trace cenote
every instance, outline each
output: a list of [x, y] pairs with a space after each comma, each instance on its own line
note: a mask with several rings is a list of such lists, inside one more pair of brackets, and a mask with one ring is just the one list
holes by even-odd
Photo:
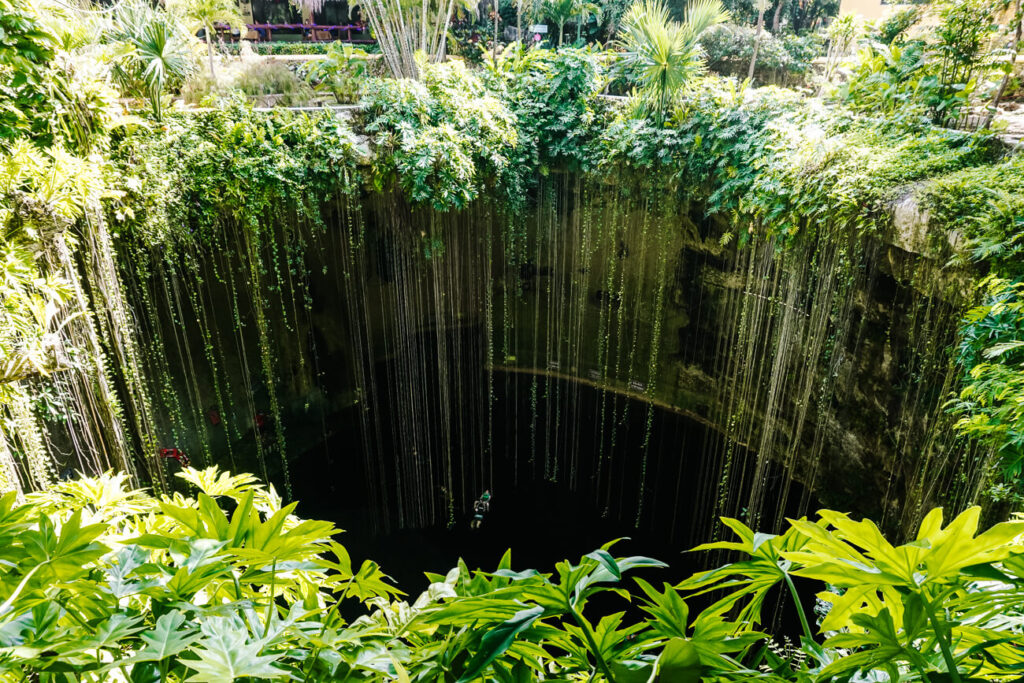
[[[612, 20], [583, 3], [507, 3], [477, 17], [441, 3], [366, 5], [370, 25], [313, 22], [347, 3], [294, 0], [303, 23], [244, 23], [258, 37], [302, 27], [310, 41], [283, 46], [201, 47], [197, 37], [274, 3], [124, 1], [85, 13], [53, 7], [57, 23], [74, 13], [73, 36], [23, 0], [0, 0], [0, 120], [0, 681], [51, 683], [273, 681], [405, 683], [737, 683], [958, 683], [1019, 680], [1024, 654], [1024, 268], [1024, 155], [990, 115], [1016, 86], [999, 64], [1024, 13], [984, 0], [938, 1], [934, 21], [920, 24], [916, 5], [870, 27], [841, 16], [821, 34], [820, 60], [772, 77], [805, 89], [767, 88], [756, 58], [815, 48], [813, 25], [783, 41], [764, 25], [801, 23], [823, 3], [791, 3], [730, 28], [716, 0], [676, 10], [656, 2], [602, 3]], [[704, 73], [707, 66], [749, 72], [735, 57], [714, 57], [723, 36], [752, 43], [751, 82]], [[952, 68], [965, 52], [942, 43], [964, 31], [981, 31], [987, 57]], [[321, 43], [331, 31], [374, 41], [374, 51]], [[551, 31], [525, 46], [513, 37], [558, 11]], [[249, 93], [266, 81], [291, 91]]]
[[[350, 552], [380, 561], [401, 585], [425, 588], [423, 571], [443, 573], [462, 557], [470, 566], [494, 567], [507, 549], [512, 549], [515, 567], [546, 567], [565, 556], [582, 555], [612, 539], [626, 538], [623, 548], [631, 553], [672, 559], [672, 566], [651, 578], [677, 582], [705, 565], [705, 559], [681, 554], [706, 538], [713, 522], [706, 514], [708, 491], [699, 485], [715, 475], [717, 468], [699, 457], [709, 445], [708, 427], [692, 418], [663, 408], [654, 410], [646, 452], [641, 441], [629, 436], [647, 432], [647, 404], [635, 398], [612, 394], [569, 380], [517, 373], [497, 379], [493, 419], [500, 429], [495, 438], [492, 483], [483, 484], [494, 494], [493, 507], [480, 531], [470, 529], [471, 511], [457, 510], [448, 521], [424, 528], [397, 530], [397, 514], [388, 519], [391, 530], [386, 532], [368, 494], [370, 482], [358, 459], [351, 457], [360, 426], [356, 415], [339, 415], [330, 420], [335, 433], [295, 461], [294, 491], [304, 517], [333, 520], [343, 529]], [[452, 444], [468, 469], [481, 444], [472, 441]], [[650, 470], [642, 494], [647, 507], [637, 522], [641, 471], [633, 465], [647, 459]], [[562, 476], [544, 474], [545, 456], [571, 464]], [[798, 483], [786, 515], [796, 516], [808, 504]], [[618, 411], [617, 427], [599, 428], [601, 408]], [[535, 416], [529, 405], [537, 378], [540, 408], [536, 411], [537, 433], [529, 427]], [[585, 426], [571, 434], [553, 428], [556, 419]], [[614, 464], [599, 477], [598, 466], [602, 449]], [[783, 471], [773, 468], [771, 486], [781, 489]]]

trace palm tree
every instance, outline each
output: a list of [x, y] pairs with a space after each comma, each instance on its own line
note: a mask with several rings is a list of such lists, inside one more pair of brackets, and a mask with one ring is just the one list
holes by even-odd
[[216, 24], [226, 24], [230, 27], [241, 30], [244, 26], [244, 21], [239, 12], [235, 0], [168, 0], [167, 5], [169, 10], [184, 19], [193, 33], [201, 29], [205, 32], [207, 53], [211, 78], [216, 82], [213, 53], [213, 38], [216, 33]]
[[664, 0], [637, 0], [627, 11], [622, 23], [622, 41], [624, 65], [638, 74], [639, 93], [644, 109], [652, 109], [658, 122], [662, 123], [669, 102], [686, 82], [703, 73], [705, 66], [698, 39], [709, 27], [727, 20], [729, 16], [723, 7], [721, 0], [694, 0], [688, 5], [682, 22], [673, 21]]
[[557, 24], [559, 29], [558, 46], [562, 46], [564, 31], [564, 26], [572, 17], [576, 12], [577, 0], [544, 0], [542, 10], [545, 18]]
[[542, 11], [545, 18], [557, 24], [559, 29], [558, 46], [563, 45], [564, 25], [579, 15], [577, 23], [577, 40], [581, 39], [581, 26], [588, 21], [591, 14], [601, 19], [602, 12], [599, 6], [594, 3], [583, 0], [543, 0]]
[[178, 21], [164, 12], [153, 8], [144, 0], [126, 1], [117, 6], [107, 37], [116, 49], [113, 72], [115, 78], [125, 90], [149, 99], [155, 117], [160, 120], [162, 113], [162, 95], [167, 87], [180, 82], [191, 72], [193, 64], [190, 37]]

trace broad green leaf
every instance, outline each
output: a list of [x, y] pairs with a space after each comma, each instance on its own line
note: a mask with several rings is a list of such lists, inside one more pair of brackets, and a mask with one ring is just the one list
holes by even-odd
[[273, 665], [278, 658], [271, 655], [261, 655], [262, 645], [260, 641], [248, 641], [248, 632], [236, 618], [216, 617], [204, 622], [201, 627], [203, 636], [201, 641], [189, 649], [198, 659], [180, 659], [181, 663], [196, 672], [186, 680], [198, 683], [220, 683], [246, 677], [260, 677], [273, 678], [285, 674], [284, 670]]
[[141, 634], [141, 638], [146, 645], [131, 659], [135, 661], [160, 661], [183, 651], [191, 645], [200, 637], [194, 630], [184, 628], [185, 616], [180, 611], [172, 611], [160, 617], [152, 630]]
[[468, 664], [465, 671], [458, 679], [458, 683], [467, 683], [477, 678], [486, 667], [509, 648], [517, 635], [528, 628], [544, 613], [544, 609], [540, 606], [517, 612], [512, 618], [493, 628], [483, 636], [478, 650]]
[[682, 638], [674, 638], [669, 640], [658, 660], [658, 681], [662, 683], [699, 683], [702, 669], [699, 653], [692, 643]]

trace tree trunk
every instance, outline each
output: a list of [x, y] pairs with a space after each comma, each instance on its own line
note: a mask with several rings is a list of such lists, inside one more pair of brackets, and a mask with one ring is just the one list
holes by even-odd
[[764, 5], [761, 5], [762, 9], [759, 10], [755, 40], [752, 56], [748, 71], [748, 80], [752, 80], [754, 75], [756, 61], [759, 49], [759, 44], [761, 40], [761, 35], [763, 31], [764, 19]]
[[778, 0], [775, 11], [773, 16], [772, 25], [771, 29], [773, 34], [778, 32], [780, 27], [782, 10], [786, 0]]
[[517, 5], [517, 19], [516, 17], [517, 25], [516, 27], [517, 31], [516, 37], [520, 44], [523, 44], [522, 29], [522, 4], [524, 0], [518, 0]]
[[561, 47], [563, 42], [564, 25], [564, 21], [559, 21], [559, 33], [558, 46]]
[[499, 0], [494, 0], [494, 26], [493, 31], [494, 35], [493, 54], [493, 59], [497, 61], [498, 45], [499, 6]]
[[989, 129], [1006, 88], [1015, 68], [1017, 57], [1019, 53], [1024, 29], [1024, 7], [1021, 0], [1016, 0], [1013, 18], [1015, 23], [1014, 40], [1011, 50], [1009, 67], [1003, 78], [982, 124], [981, 129]]
[[213, 82], [216, 88], [216, 78], [212, 45], [211, 32], [209, 28], [205, 28], [208, 57], [208, 61], [210, 70], [211, 78]]
[[427, 43], [427, 28], [428, 22], [429, 0], [423, 0], [422, 6], [421, 23], [421, 50], [426, 54], [428, 50]]

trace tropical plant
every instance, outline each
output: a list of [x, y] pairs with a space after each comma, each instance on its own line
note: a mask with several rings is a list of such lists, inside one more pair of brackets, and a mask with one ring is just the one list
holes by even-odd
[[934, 31], [935, 42], [934, 47], [938, 60], [938, 78], [941, 89], [941, 106], [933, 106], [933, 120], [940, 125], [954, 125], [958, 123], [962, 110], [977, 87], [979, 78], [991, 57], [989, 51], [990, 41], [998, 26], [995, 17], [996, 7], [1005, 4], [998, 0], [949, 0], [939, 7], [938, 16], [939, 22]]
[[879, 22], [875, 29], [878, 41], [886, 45], [904, 42], [910, 29], [914, 27], [923, 17], [923, 10], [921, 6], [915, 5], [892, 12]]
[[518, 123], [516, 161], [510, 165], [518, 173], [517, 187], [510, 189], [510, 197], [522, 197], [521, 186], [537, 180], [521, 172], [525, 168], [536, 168], [541, 175], [547, 175], [553, 167], [561, 166], [576, 170], [586, 170], [594, 167], [600, 155], [593, 142], [597, 139], [599, 118], [595, 109], [595, 99], [606, 84], [606, 55], [590, 48], [564, 48], [560, 50], [528, 49], [520, 45], [509, 46], [496, 65], [508, 93], [509, 105]]
[[72, 367], [74, 350], [68, 348], [62, 330], [72, 320], [86, 313], [71, 306], [73, 288], [67, 274], [47, 264], [44, 253], [63, 238], [63, 234], [89, 205], [94, 205], [105, 188], [99, 167], [60, 148], [44, 151], [22, 139], [8, 153], [0, 156], [0, 226], [0, 399], [4, 398], [10, 383]]
[[[813, 30], [821, 28], [838, 14], [841, 3], [837, 0], [774, 0], [769, 3], [772, 20], [769, 28], [772, 34], [802, 35]], [[756, 24], [759, 11], [759, 0], [724, 0], [724, 6], [736, 22], [743, 25]]]
[[621, 41], [624, 65], [636, 75], [642, 106], [653, 113], [659, 123], [664, 121], [665, 113], [670, 102], [684, 85], [704, 71], [705, 65], [700, 49], [699, 40], [704, 31], [711, 26], [729, 20], [720, 0], [694, 0], [688, 5], [682, 23], [671, 20], [667, 5], [660, 0], [639, 0], [630, 7], [623, 20]]
[[64, 307], [71, 297], [71, 288], [66, 280], [56, 275], [40, 273], [27, 240], [17, 238], [8, 231], [0, 241], [0, 266], [2, 270], [0, 316], [0, 399], [7, 398], [8, 384], [37, 376], [44, 376], [67, 367], [71, 360], [64, 355], [60, 337], [61, 328], [70, 320]]
[[875, 43], [866, 46], [859, 52], [857, 61], [852, 67], [848, 78], [836, 89], [836, 94], [853, 110], [870, 114], [898, 114], [916, 117], [920, 120], [928, 120], [928, 103], [934, 101], [937, 96], [938, 82], [928, 64], [925, 44], [918, 42], [911, 42], [903, 45]]
[[119, 48], [114, 66], [114, 76], [124, 90], [134, 95], [148, 100], [154, 116], [158, 119], [162, 118], [164, 94], [168, 89], [180, 85], [192, 69], [192, 38], [180, 21], [166, 12], [154, 8], [143, 0], [128, 0], [117, 5], [106, 38]]
[[754, 44], [759, 43], [755, 65], [755, 78], [762, 82], [781, 84], [792, 82], [793, 77], [801, 77], [810, 72], [813, 60], [821, 55], [823, 40], [819, 34], [811, 33], [804, 36], [785, 35], [777, 36], [764, 30], [759, 38], [754, 27], [724, 23], [710, 27], [702, 36], [700, 42], [709, 71], [725, 76], [745, 77], [749, 70], [749, 64], [754, 58]]
[[[123, 474], [64, 482], [18, 506], [12, 493], [0, 500], [0, 535], [4, 539], [2, 589], [3, 596], [0, 670], [6, 674], [58, 681], [62, 671], [74, 671], [78, 680], [104, 681], [121, 675], [126, 679], [229, 681], [245, 676], [276, 679], [286, 675], [305, 675], [307, 680], [324, 680], [345, 663], [338, 659], [345, 640], [366, 629], [345, 628], [337, 610], [343, 600], [396, 595], [377, 566], [367, 561], [354, 572], [345, 549], [332, 541], [332, 524], [296, 519], [293, 505], [283, 507], [274, 491], [255, 484], [249, 476], [225, 477], [214, 471], [188, 471], [184, 478], [202, 488], [194, 498], [178, 494], [157, 498], [127, 487]], [[318, 643], [338, 643], [332, 656], [319, 657]], [[237, 505], [229, 517], [219, 508], [213, 496]], [[296, 662], [292, 648], [300, 645], [303, 658]]]
[[214, 36], [217, 35], [217, 24], [224, 24], [231, 28], [244, 29], [245, 23], [239, 12], [237, 3], [233, 0], [168, 0], [167, 5], [168, 11], [182, 18], [191, 32], [196, 33], [200, 28], [204, 32], [208, 62], [211, 78], [216, 81], [213, 51]]
[[994, 449], [997, 455], [1002, 483], [1012, 485], [1010, 490], [997, 497], [1024, 501], [1024, 489], [1019, 485], [1024, 469], [1024, 282], [990, 276], [983, 284], [986, 299], [967, 313], [962, 326], [959, 361], [964, 371], [964, 385], [957, 399], [951, 402], [952, 409], [961, 416], [957, 426], [961, 431]]
[[579, 2], [578, 9], [578, 14], [579, 18], [576, 24], [576, 42], [579, 43], [582, 39], [582, 27], [588, 23], [592, 15], [599, 27], [603, 19], [603, 8], [598, 4], [590, 2]]
[[[1024, 612], [1024, 521], [1003, 523], [977, 535], [978, 508], [969, 509], [943, 528], [941, 509], [926, 515], [914, 542], [891, 546], [872, 523], [825, 510], [818, 521], [795, 520], [781, 537], [755, 532], [736, 520], [724, 520], [740, 540], [704, 546], [739, 554], [736, 561], [673, 586], [656, 587], [634, 574], [666, 566], [648, 557], [614, 555], [614, 541], [574, 561], [558, 561], [553, 573], [513, 569], [510, 551], [491, 572], [472, 571], [463, 561], [445, 575], [428, 574], [429, 589], [408, 603], [372, 560], [355, 567], [331, 523], [301, 519], [252, 476], [186, 468], [178, 476], [189, 491], [155, 496], [129, 487], [123, 474], [63, 481], [18, 503], [13, 493], [0, 498], [0, 675], [44, 681], [175, 680], [212, 681], [254, 680], [455, 682], [593, 681], [597, 683], [786, 681], [810, 683], [841, 681], [968, 681], [967, 674], [991, 679], [1012, 677], [1021, 663], [1021, 616]], [[757, 628], [774, 587], [785, 582], [792, 594], [793, 577], [822, 586], [818, 599], [831, 606], [815, 635], [806, 619], [798, 655], [783, 656]], [[698, 615], [688, 605], [711, 589], [721, 597]], [[614, 600], [636, 602], [643, 616], [613, 610]]]
[[367, 52], [350, 44], [334, 43], [323, 57], [311, 61], [302, 69], [306, 79], [316, 90], [326, 89], [333, 94], [339, 104], [354, 103], [358, 98], [359, 90], [368, 73]]
[[296, 106], [308, 103], [313, 91], [286, 63], [279, 61], [259, 61], [245, 66], [235, 79], [234, 86], [244, 94], [256, 98], [263, 96], [278, 96], [277, 103], [283, 106]]
[[595, 15], [599, 22], [602, 12], [601, 7], [594, 3], [581, 0], [543, 0], [541, 11], [546, 18], [558, 25], [558, 46], [563, 45], [564, 35], [564, 26], [575, 17], [580, 17], [577, 21], [577, 42], [580, 38], [582, 25], [586, 23], [591, 14]]
[[947, 405], [958, 418], [957, 428], [981, 446], [984, 471], [988, 477], [987, 496], [1006, 505], [1024, 497], [1024, 478], [1021, 474], [1021, 462], [1024, 455], [1024, 385], [1021, 381], [1021, 341], [1024, 337], [1024, 290], [1024, 160], [1012, 155], [998, 164], [964, 169], [934, 181], [922, 195], [923, 205], [939, 224], [965, 238], [957, 259], [975, 262], [989, 273], [976, 284], [978, 300], [964, 313], [959, 330], [957, 359], [962, 374], [958, 391]]
[[861, 16], [856, 14], [848, 13], [839, 16], [830, 24], [827, 30], [827, 36], [829, 41], [824, 76], [827, 81], [832, 78], [841, 61], [851, 54], [864, 32], [866, 26]]
[[6, 147], [16, 138], [26, 135], [40, 135], [46, 132], [47, 118], [45, 114], [51, 106], [46, 79], [47, 66], [53, 57], [56, 44], [54, 36], [46, 30], [29, 6], [17, 0], [0, 0], [0, 147]]
[[508, 167], [511, 154], [517, 143], [514, 117], [505, 105], [488, 90], [481, 79], [458, 61], [432, 65], [421, 59], [423, 81], [371, 79], [367, 81], [362, 102], [366, 115], [366, 130], [374, 135], [374, 145], [381, 149], [380, 163], [375, 170], [379, 187], [395, 178], [414, 203], [428, 202], [440, 210], [464, 207], [477, 196], [486, 181], [499, 179]]
[[968, 676], [1011, 677], [1024, 656], [1020, 643], [1020, 615], [1024, 614], [1020, 590], [1024, 572], [1024, 522], [1001, 523], [977, 535], [980, 507], [965, 510], [944, 528], [942, 509], [932, 510], [924, 519], [913, 542], [893, 547], [870, 520], [854, 521], [844, 514], [821, 510], [819, 521], [795, 520], [783, 536], [756, 533], [737, 520], [724, 520], [739, 538], [739, 542], [719, 542], [701, 547], [736, 551], [747, 557], [681, 583], [683, 590], [725, 590], [725, 595], [709, 609], [716, 615], [740, 605], [744, 620], [759, 623], [766, 594], [784, 581], [796, 599], [791, 576], [815, 579], [831, 587], [817, 596], [830, 606], [818, 629], [827, 637], [820, 645], [814, 641], [801, 602], [796, 600], [804, 632], [802, 646], [810, 658], [794, 670], [780, 662], [774, 672], [786, 680], [834, 681], [884, 671], [889, 680], [966, 681]]
[[982, 127], [987, 129], [991, 124], [996, 111], [1006, 92], [1014, 71], [1018, 56], [1024, 48], [1024, 2], [1020, 0], [1015, 0], [1014, 8], [1007, 32], [1011, 35], [1008, 47], [1002, 51], [1006, 56], [1005, 60], [1000, 60], [1000, 69], [1003, 73], [991, 102]]

